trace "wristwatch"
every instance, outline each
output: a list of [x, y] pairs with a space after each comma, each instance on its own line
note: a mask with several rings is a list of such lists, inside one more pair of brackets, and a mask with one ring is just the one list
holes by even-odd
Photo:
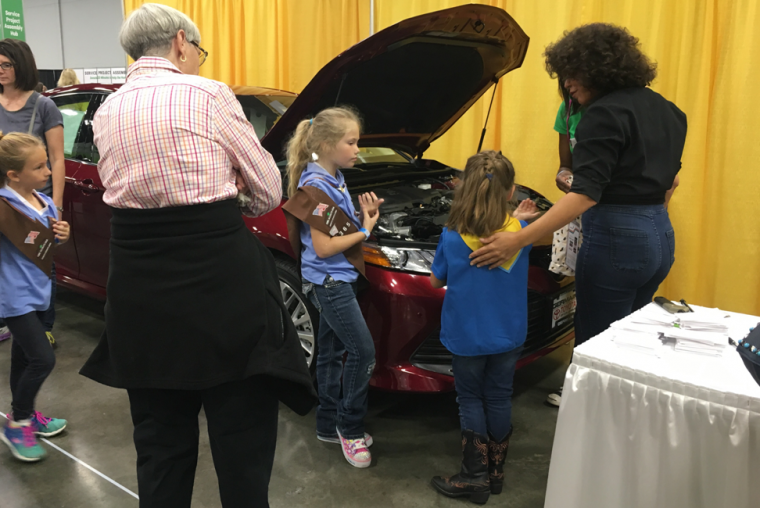
[[64, 211], [63, 207], [59, 206], [56, 206], [56, 209], [60, 212], [62, 213]]

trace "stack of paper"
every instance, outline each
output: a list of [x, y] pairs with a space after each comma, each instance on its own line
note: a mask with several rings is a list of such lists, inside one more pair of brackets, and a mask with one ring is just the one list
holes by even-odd
[[691, 313], [671, 314], [655, 304], [650, 304], [629, 316], [611, 325], [613, 341], [620, 347], [647, 354], [658, 355], [664, 344], [672, 344], [675, 351], [709, 355], [721, 355], [727, 346], [728, 326], [724, 313], [716, 309], [697, 308]]
[[687, 313], [677, 314], [677, 328], [668, 331], [664, 336], [676, 339], [675, 351], [680, 351], [710, 355], [721, 355], [728, 344], [728, 321], [724, 312], [714, 309], [696, 308], [694, 313]]
[[672, 328], [663, 334], [664, 338], [669, 339], [675, 339], [676, 342], [674, 348], [677, 351], [695, 353], [709, 355], [721, 355], [726, 347], [728, 338], [725, 332], [720, 332], [697, 330], [691, 330], [680, 328]]

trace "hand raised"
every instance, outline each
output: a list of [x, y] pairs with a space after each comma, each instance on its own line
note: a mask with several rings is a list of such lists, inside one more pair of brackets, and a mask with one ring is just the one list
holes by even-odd
[[359, 196], [359, 201], [362, 212], [365, 213], [365, 212], [371, 217], [378, 213], [380, 205], [384, 202], [384, 199], [378, 199], [374, 192], [370, 192]]
[[541, 212], [533, 201], [529, 199], [524, 199], [515, 210], [512, 215], [515, 219], [529, 221], [538, 218], [541, 214]]

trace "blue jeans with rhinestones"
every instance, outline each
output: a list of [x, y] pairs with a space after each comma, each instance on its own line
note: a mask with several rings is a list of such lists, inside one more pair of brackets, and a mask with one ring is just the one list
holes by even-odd
[[[367, 412], [369, 383], [375, 364], [375, 350], [372, 338], [356, 299], [356, 283], [337, 282], [328, 276], [322, 285], [304, 282], [304, 293], [320, 312], [320, 318], [317, 342], [318, 348], [316, 372], [319, 396], [319, 405], [317, 409], [317, 434], [323, 437], [335, 437], [337, 428], [345, 439], [356, 439], [364, 437], [364, 418]], [[343, 359], [345, 352], [347, 357], [344, 366]], [[341, 376], [342, 380], [342, 398], [341, 393]]]

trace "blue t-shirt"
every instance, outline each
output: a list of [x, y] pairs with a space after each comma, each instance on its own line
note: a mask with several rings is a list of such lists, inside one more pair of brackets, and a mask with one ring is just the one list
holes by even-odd
[[[469, 256], [472, 252], [459, 234], [446, 228], [441, 235], [432, 267], [432, 273], [447, 284], [441, 319], [441, 341], [452, 354], [463, 356], [473, 356], [499, 354], [513, 350], [524, 343], [527, 335], [527, 302], [529, 255], [530, 246], [524, 248], [510, 271], [471, 266]], [[528, 224], [521, 221], [523, 228]]]
[[[357, 280], [359, 273], [347, 259], [342, 252], [328, 258], [319, 258], [314, 250], [313, 245], [310, 226], [302, 221], [300, 230], [301, 248], [301, 274], [304, 279], [315, 284], [322, 285], [329, 274], [335, 281], [352, 282]], [[316, 163], [309, 163], [303, 173], [299, 181], [299, 187], [306, 185], [318, 188], [326, 193], [346, 215], [356, 223], [357, 227], [362, 227], [356, 220], [355, 209], [342, 174], [339, 170], [334, 177]]]
[[[49, 307], [51, 292], [51, 279], [20, 251], [4, 236], [0, 235], [0, 318], [20, 316], [35, 311], [44, 311]], [[2, 187], [0, 191], [0, 196], [7, 199], [10, 203], [31, 219], [37, 219], [50, 228], [50, 218], [57, 219], [57, 211], [51, 198], [41, 193], [36, 193], [47, 206], [38, 212], [24, 198], [8, 187]]]

